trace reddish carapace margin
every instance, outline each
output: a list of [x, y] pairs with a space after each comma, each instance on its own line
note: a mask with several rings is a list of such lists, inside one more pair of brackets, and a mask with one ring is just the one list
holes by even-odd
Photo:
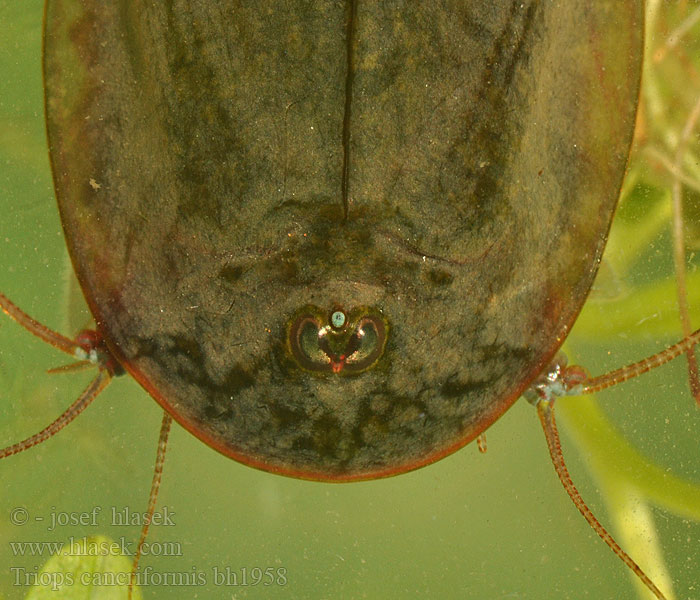
[[[537, 407], [554, 465], [565, 488], [581, 513], [619, 557], [634, 571], [657, 598], [665, 598], [660, 591], [617, 544], [590, 512], [574, 487], [563, 460], [553, 412], [554, 399], [559, 395], [572, 395], [597, 391], [626, 380], [664, 363], [685, 352], [689, 355], [692, 388], [695, 370], [692, 351], [700, 336], [699, 332], [689, 334], [689, 328], [684, 321], [685, 340], [654, 356], [601, 377], [591, 378], [579, 367], [566, 367], [559, 359], [533, 385], [530, 395]], [[0, 308], [32, 333], [78, 360], [75, 367], [60, 368], [66, 370], [92, 365], [99, 367], [97, 376], [72, 405], [55, 421], [39, 433], [0, 451], [0, 459], [22, 451], [52, 436], [79, 415], [116, 375], [122, 374], [125, 367], [162, 406], [169, 407], [167, 399], [125, 360], [120, 360], [117, 350], [111, 352], [100, 330], [83, 332], [74, 341], [50, 330], [27, 315], [0, 293]], [[167, 440], [172, 418], [165, 410], [161, 430], [155, 469], [148, 506], [148, 514], [153, 515], [161, 478]], [[472, 438], [465, 438], [443, 451], [412, 464], [410, 468], [416, 468], [434, 461], [466, 444]], [[293, 476], [305, 475], [309, 478], [308, 472], [298, 473], [255, 463], [250, 457], [240, 457], [223, 452], [250, 465]], [[138, 566], [139, 556], [150, 525], [150, 516], [143, 527], [132, 571], [132, 583]], [[348, 208], [347, 175], [349, 171], [345, 168], [343, 197], [346, 218]], [[405, 467], [397, 470], [388, 469], [375, 473], [373, 477], [385, 476], [407, 471]], [[337, 481], [367, 478], [362, 476], [338, 477], [326, 476], [318, 479]], [[199, 432], [199, 437], [216, 449], [221, 449], [217, 443]], [[514, 401], [514, 397], [502, 406], [501, 414]], [[492, 415], [488, 423], [482, 423], [484, 430], [497, 416]], [[346, 126], [343, 133], [347, 145], [349, 134]], [[96, 307], [91, 305], [93, 315], [100, 317]], [[350, 120], [346, 118], [344, 125], [348, 125]], [[354, 19], [349, 20], [350, 25], [354, 25]], [[351, 3], [354, 11], [357, 3]]]
[[[666, 363], [684, 353], [691, 353], [700, 339], [700, 328], [681, 341], [656, 354], [629, 365], [597, 377], [590, 378], [585, 370], [577, 366], [566, 366], [565, 359], [559, 356], [540, 378], [534, 382], [527, 395], [529, 400], [536, 405], [555, 469], [565, 489], [580, 512], [601, 538], [659, 600], [667, 598], [598, 521], [582, 499], [567, 470], [562, 453], [554, 416], [554, 401], [558, 396], [591, 394], [631, 379]], [[115, 375], [122, 375], [124, 371], [107, 348], [99, 332], [92, 330], [83, 331], [73, 340], [49, 329], [26, 314], [5, 296], [0, 293], [0, 308], [17, 323], [42, 340], [77, 359], [76, 367], [81, 368], [86, 364], [94, 364], [98, 369], [98, 374], [73, 404], [54, 421], [40, 432], [24, 440], [0, 450], [0, 459], [22, 452], [50, 438], [76, 418], [106, 387]], [[134, 559], [130, 578], [129, 593], [131, 597], [139, 561], [155, 509], [163, 468], [168, 437], [173, 418], [164, 411], [147, 511]], [[479, 449], [485, 452], [485, 438], [479, 437]]]

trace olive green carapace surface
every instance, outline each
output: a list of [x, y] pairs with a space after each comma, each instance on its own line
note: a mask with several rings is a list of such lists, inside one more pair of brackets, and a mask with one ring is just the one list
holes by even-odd
[[[256, 3], [55, 2], [47, 3], [45, 68], [49, 141], [62, 220], [74, 266], [99, 327], [123, 364], [181, 424], [218, 450], [248, 464], [301, 477], [354, 479], [399, 472], [430, 462], [470, 441], [502, 414], [555, 352], [578, 313], [594, 276], [623, 176], [634, 123], [642, 47], [641, 2], [595, 2], [425, 3], [403, 2], [293, 2], [267, 9]], [[382, 314], [387, 324], [386, 347], [372, 368], [359, 373], [308, 373], [295, 360], [287, 338], [290, 319], [307, 304], [327, 309], [364, 307]]]

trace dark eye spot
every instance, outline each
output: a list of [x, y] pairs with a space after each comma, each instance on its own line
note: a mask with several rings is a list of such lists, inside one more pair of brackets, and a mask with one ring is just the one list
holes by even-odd
[[375, 309], [364, 307], [359, 307], [348, 312], [337, 307], [327, 312], [314, 306], [307, 305], [290, 321], [287, 332], [287, 346], [297, 365], [306, 371], [339, 375], [345, 375], [361, 373], [373, 367], [382, 355], [386, 344], [387, 324], [380, 312]]
[[219, 277], [229, 283], [234, 283], [240, 278], [244, 271], [242, 266], [238, 265], [226, 265], [221, 269], [219, 273]]
[[452, 274], [444, 270], [440, 269], [432, 269], [427, 272], [426, 276], [429, 282], [434, 285], [439, 286], [443, 286], [450, 285], [453, 281], [454, 278]]

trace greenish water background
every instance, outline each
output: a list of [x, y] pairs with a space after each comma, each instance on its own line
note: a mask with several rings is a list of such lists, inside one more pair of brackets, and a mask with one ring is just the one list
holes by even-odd
[[[159, 505], [174, 511], [174, 527], [153, 528], [150, 541], [179, 542], [183, 556], [145, 556], [141, 564], [159, 573], [203, 572], [206, 587], [146, 587], [144, 598], [379, 598], [570, 599], [637, 598], [625, 569], [578, 514], [554, 475], [534, 409], [520, 400], [488, 433], [489, 452], [481, 456], [473, 445], [428, 468], [382, 481], [336, 485], [302, 482], [258, 472], [219, 455], [176, 426], [171, 437]], [[99, 533], [136, 544], [139, 527], [110, 527], [109, 507], [142, 511], [146, 506], [161, 410], [134, 382], [118, 379], [75, 423], [45, 444], [0, 463], [0, 599], [23, 599], [27, 588], [16, 584], [16, 568], [30, 574], [48, 558], [18, 556], [9, 542], [61, 541]], [[70, 272], [52, 190], [44, 135], [40, 59], [41, 0], [0, 0], [0, 290], [38, 320], [69, 335], [90, 322], [80, 301], [69, 300]], [[679, 338], [673, 284], [668, 282], [671, 265], [668, 227], [664, 228], [636, 255], [629, 270], [604, 269], [604, 279], [569, 340], [575, 356], [596, 373], [639, 358]], [[599, 397], [604, 409], [628, 440], [653, 462], [700, 484], [699, 435], [700, 415], [688, 393], [684, 362], [680, 361]], [[46, 369], [69, 361], [4, 318], [0, 323], [0, 448], [36, 432], [58, 415], [86, 386], [91, 375], [45, 375]], [[653, 507], [654, 519], [677, 598], [700, 598], [700, 528], [697, 523]], [[620, 253], [629, 248], [664, 199], [651, 187], [619, 211], [614, 237]], [[610, 522], [604, 500], [585, 466], [587, 449], [576, 449], [564, 428], [564, 449], [570, 470], [585, 499], [604, 523]], [[214, 583], [213, 569], [284, 568], [288, 574], [286, 586], [221, 586]], [[103, 507], [98, 526], [63, 526], [49, 532], [52, 512], [89, 512], [96, 506]], [[26, 507], [30, 520], [24, 527], [11, 524], [10, 515], [14, 507]], [[575, 411], [576, 399], [561, 402], [561, 408]], [[693, 295], [697, 307], [700, 283], [696, 277]]]

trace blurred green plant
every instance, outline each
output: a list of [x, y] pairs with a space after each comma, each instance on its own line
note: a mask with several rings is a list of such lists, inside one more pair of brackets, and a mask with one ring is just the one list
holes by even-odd
[[[36, 583], [30, 588], [26, 596], [26, 600], [126, 600], [128, 593], [126, 584], [131, 573], [131, 557], [122, 556], [119, 551], [119, 544], [104, 536], [94, 536], [66, 543], [38, 572], [31, 574]], [[132, 600], [143, 600], [140, 588], [134, 587]]]
[[[584, 308], [565, 348], [570, 360], [578, 356], [578, 348], [592, 340], [624, 338], [628, 341], [654, 339], [668, 344], [682, 336], [679, 311], [662, 308], [675, 296], [679, 281], [678, 270], [670, 279], [661, 271], [654, 279], [649, 272], [650, 252], [671, 254], [675, 245], [683, 252], [675, 268], [682, 270], [680, 284], [687, 288], [690, 320], [700, 326], [700, 273], [694, 260], [700, 237], [700, 129], [697, 122], [700, 109], [700, 8], [696, 2], [648, 0], [646, 15], [646, 51], [642, 93], [634, 147], [618, 210], [592, 296]], [[673, 575], [666, 566], [650, 504], [685, 518], [700, 522], [700, 485], [673, 474], [664, 466], [641, 454], [605, 413], [594, 396], [561, 401], [558, 408], [570, 436], [577, 445], [601, 491], [619, 542], [670, 599], [678, 597], [673, 593]], [[640, 599], [652, 598], [648, 590], [632, 575]], [[678, 403], [695, 403], [689, 393], [678, 394]], [[672, 235], [675, 221], [684, 225], [679, 240]], [[674, 194], [680, 201], [680, 207], [674, 204]], [[677, 338], [668, 338], [676, 330]]]
[[[681, 334], [677, 310], [667, 308], [677, 283], [660, 271], [653, 279], [649, 274], [650, 255], [671, 256], [672, 244], [669, 234], [674, 185], [682, 184], [685, 242], [690, 252], [687, 286], [690, 294], [691, 317], [700, 325], [700, 275], [691, 256], [700, 241], [700, 166], [697, 134], [686, 145], [679, 164], [677, 155], [679, 140], [696, 105], [700, 89], [700, 10], [696, 2], [648, 0], [648, 52], [636, 143], [615, 224], [594, 293], [579, 318], [567, 348], [571, 358], [590, 360], [587, 346], [595, 346], [595, 351], [620, 339], [649, 348], [676, 341]], [[652, 504], [691, 519], [700, 520], [700, 487], [692, 481], [670, 474], [666, 465], [637, 451], [635, 444], [593, 397], [559, 400], [556, 408], [581, 456], [587, 460], [607, 506], [609, 516], [620, 542], [664, 590], [670, 590], [676, 573], [666, 564], [659, 538], [658, 527], [651, 515]], [[0, 117], [0, 156], [3, 168], [3, 186], [15, 177], [38, 178], [42, 169], [46, 178], [46, 151], [43, 138], [14, 125], [18, 115], [12, 114]], [[14, 386], [2, 388], [7, 396], [41, 401], [50, 395], [42, 390], [62, 386], [62, 396], [69, 395], [61, 382], [41, 383], [45, 387], [20, 392], [28, 383], [9, 372], [0, 374], [0, 380]], [[96, 434], [92, 445], [82, 452], [84, 460], [103, 460], [129, 488], [138, 487], [106, 458], [105, 436]], [[13, 62], [6, 63], [0, 69], [7, 81], [13, 80]], [[676, 401], [692, 407], [692, 400], [686, 392], [677, 394]], [[462, 530], [469, 515], [459, 514], [459, 524], [451, 523], [449, 528]], [[11, 534], [6, 521], [0, 521], [3, 540]], [[314, 527], [302, 524], [297, 535], [302, 536]], [[488, 454], [509, 453], [495, 444]], [[16, 96], [25, 95], [25, 90], [19, 86], [9, 91]], [[24, 197], [20, 208], [25, 211], [34, 209]], [[134, 495], [146, 501], [146, 490], [137, 490]], [[149, 445], [144, 461], [150, 466], [152, 459]], [[62, 328], [67, 334], [85, 324]], [[285, 542], [276, 536], [269, 546]], [[611, 366], [619, 366], [619, 360], [613, 356]], [[572, 597], [555, 590], [558, 598]], [[36, 412], [30, 404], [22, 410]], [[36, 366], [29, 365], [29, 372], [36, 373]], [[425, 480], [434, 486], [432, 475]], [[442, 501], [431, 500], [441, 508]], [[67, 490], [67, 497], [78, 492]], [[69, 288], [60, 285], [60, 293]], [[361, 552], [369, 553], [360, 543]], [[497, 562], [489, 557], [483, 562]]]

